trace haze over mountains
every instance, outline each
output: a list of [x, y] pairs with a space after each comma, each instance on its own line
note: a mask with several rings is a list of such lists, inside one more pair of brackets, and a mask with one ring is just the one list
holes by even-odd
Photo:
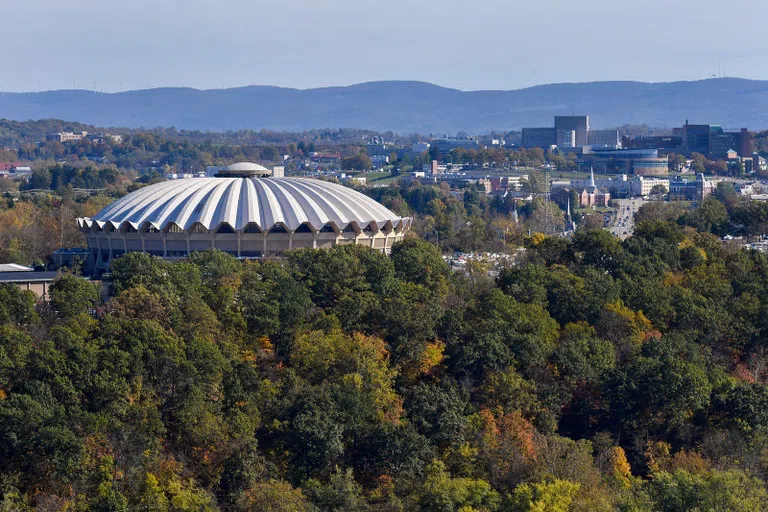
[[187, 88], [163, 88], [112, 93], [77, 90], [63, 90], [28, 93], [0, 93], [0, 118], [19, 120], [56, 118], [102, 126], [138, 128], [165, 127], [219, 131], [242, 129], [296, 131], [318, 128], [359, 128], [383, 131], [431, 133], [484, 133], [493, 130], [510, 130], [528, 126], [551, 126], [554, 115], [589, 114], [592, 127], [601, 128], [644, 123], [653, 126], [680, 126], [686, 121], [719, 124], [726, 128], [748, 127], [754, 130], [768, 128], [768, 81], [726, 78], [686, 82], [650, 83], [624, 81], [554, 84], [509, 91], [460, 91], [422, 82], [390, 81], [303, 90], [269, 86], [252, 86], [228, 89], [202, 90]]

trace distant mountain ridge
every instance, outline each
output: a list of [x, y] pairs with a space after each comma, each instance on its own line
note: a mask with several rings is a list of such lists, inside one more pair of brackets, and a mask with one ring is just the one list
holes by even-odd
[[621, 81], [552, 84], [507, 91], [462, 91], [422, 82], [400, 81], [371, 82], [348, 86], [315, 88], [303, 90], [271, 86], [251, 86], [223, 89], [162, 88], [111, 93], [77, 90], [62, 90], [27, 93], [0, 93], [0, 118], [19, 120], [51, 118], [71, 120], [94, 125], [135, 128], [174, 127], [181, 129], [220, 131], [244, 129], [290, 131], [300, 131], [317, 128], [356, 128], [405, 133], [454, 133], [459, 131], [482, 133], [494, 130], [511, 130], [529, 126], [551, 126], [554, 115], [586, 114], [590, 116], [590, 124], [596, 128], [644, 123], [653, 126], [681, 126], [688, 118], [691, 122], [719, 124], [726, 128], [747, 127], [754, 130], [768, 128], [768, 81], [728, 78], [718, 78], [697, 81], [656, 83]]

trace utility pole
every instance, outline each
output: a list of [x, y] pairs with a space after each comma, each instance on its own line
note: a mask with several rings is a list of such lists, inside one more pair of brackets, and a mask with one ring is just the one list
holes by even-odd
[[551, 191], [549, 176], [549, 171], [545, 171], [545, 202], [546, 222], [546, 226], [545, 230], [547, 235], [553, 234], [555, 230], [554, 226], [554, 222], [551, 215], [550, 206], [550, 202], [551, 198], [550, 189]]

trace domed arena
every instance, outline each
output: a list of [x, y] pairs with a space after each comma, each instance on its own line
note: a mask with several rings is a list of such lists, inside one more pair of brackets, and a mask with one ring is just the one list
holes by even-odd
[[94, 270], [99, 273], [107, 269], [111, 259], [128, 252], [140, 251], [170, 259], [182, 258], [193, 252], [216, 248], [240, 258], [256, 258], [280, 254], [287, 250], [304, 247], [329, 248], [337, 245], [360, 244], [388, 253], [394, 243], [402, 239], [411, 224], [411, 218], [400, 217], [374, 200], [354, 190], [334, 183], [308, 178], [272, 178], [269, 170], [257, 164], [239, 163], [222, 169], [213, 178], [193, 178], [156, 183], [133, 192], [114, 202], [90, 218], [78, 218], [78, 225], [86, 235]]

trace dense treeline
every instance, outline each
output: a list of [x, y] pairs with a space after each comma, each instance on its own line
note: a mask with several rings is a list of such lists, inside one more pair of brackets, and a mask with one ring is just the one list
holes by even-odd
[[321, 144], [333, 144], [341, 142], [358, 142], [366, 138], [375, 136], [405, 144], [422, 140], [418, 134], [396, 134], [392, 132], [378, 132], [370, 130], [342, 128], [338, 129], [315, 129], [302, 132], [278, 132], [270, 130], [244, 130], [217, 132], [178, 129], [171, 127], [133, 129], [116, 127], [107, 128], [54, 119], [19, 121], [0, 119], [0, 147], [18, 148], [24, 145], [44, 141], [49, 134], [63, 132], [112, 133], [122, 135], [131, 135], [141, 133], [146, 133], [158, 138], [182, 142], [198, 143], [207, 142], [215, 144], [236, 145], [288, 144], [292, 142], [311, 141]]
[[75, 197], [68, 188], [63, 188], [59, 194], [35, 194], [23, 195], [20, 199], [10, 195], [0, 200], [0, 263], [15, 263], [27, 265], [47, 265], [53, 252], [62, 247], [85, 247], [85, 236], [79, 231], [76, 220], [79, 217], [89, 217], [94, 215], [102, 208], [114, 201], [115, 196], [103, 194], [87, 197]]
[[116, 169], [107, 167], [99, 169], [92, 166], [80, 168], [69, 165], [55, 165], [34, 170], [29, 180], [22, 188], [27, 189], [37, 189], [58, 190], [68, 186], [73, 188], [94, 189], [105, 188], [119, 184], [123, 177]]
[[350, 510], [498, 511], [721, 510], [767, 510], [768, 350], [768, 258], [724, 245], [715, 236], [667, 219], [639, 222], [636, 235], [621, 243], [603, 231], [582, 231], [571, 241], [537, 235], [527, 239], [524, 257], [493, 280], [482, 274], [452, 274], [433, 245], [413, 237], [394, 246], [391, 258], [359, 246], [292, 251], [279, 261], [241, 263], [222, 252], [204, 252], [174, 264], [138, 252], [118, 259], [113, 267], [112, 299], [104, 303], [93, 284], [65, 275], [52, 287], [50, 304], [36, 307], [32, 296], [8, 286], [0, 287], [0, 477], [3, 510], [173, 510], [333, 511]]

